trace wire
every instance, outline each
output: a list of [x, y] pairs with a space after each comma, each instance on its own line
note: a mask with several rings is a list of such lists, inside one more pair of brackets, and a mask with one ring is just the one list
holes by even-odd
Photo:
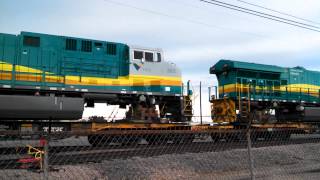
[[241, 9], [247, 11], [249, 11], [255, 13], [260, 14], [264, 16], [270, 16], [268, 17], [276, 18], [282, 20], [287, 21], [298, 24], [311, 27], [314, 28], [315, 28], [319, 29], [320, 27], [315, 26], [307, 24], [292, 20], [288, 19], [273, 15], [258, 11], [253, 10], [246, 8], [242, 7], [227, 3], [221, 2], [223, 1], [213, 0], [209, 0], [217, 3], [220, 3], [225, 5], [230, 6]]
[[255, 4], [245, 1], [241, 0], [236, 0], [242, 3], [247, 4], [252, 6], [261, 8], [267, 10], [281, 14], [287, 16], [292, 17], [296, 19], [302, 20], [308, 22], [320, 25], [320, 23], [315, 21], [303, 18], [296, 16], [280, 11], [269, 8], [259, 5]]
[[171, 18], [178, 20], [180, 20], [191, 23], [196, 24], [202, 25], [211, 28], [213, 28], [221, 30], [226, 30], [241, 33], [250, 35], [258, 37], [266, 37], [264, 36], [259, 34], [248, 32], [238, 30], [229, 28], [222, 27], [215, 25], [209, 24], [196, 20], [186, 18], [182, 17], [176, 16], [171, 15], [156, 11], [151, 10], [138, 7], [123, 3], [114, 1], [112, 0], [102, 0], [106, 2], [107, 2], [121, 6], [130, 8], [145, 12], [152, 14], [153, 14], [166, 17]]
[[[320, 32], [319, 28], [315, 26], [310, 25], [306, 25], [309, 26], [309, 27], [303, 26], [297, 24], [303, 24], [305, 23], [300, 23], [295, 21], [289, 20], [275, 16], [266, 14], [267, 13], [263, 13], [245, 8], [218, 1], [214, 0], [207, 1], [205, 0], [199, 0], [201, 1], [210, 4], [226, 8], [241, 12], [249, 14], [263, 18], [279, 22], [290, 25], [313, 31], [318, 32]], [[318, 28], [316, 29], [312, 28], [308, 28], [310, 27], [313, 27]], [[271, 18], [274, 17], [276, 18]], [[290, 21], [292, 22], [287, 22]], [[293, 22], [295, 23], [290, 23]], [[277, 18], [279, 19], [276, 19]], [[281, 20], [282, 19], [284, 20]]]

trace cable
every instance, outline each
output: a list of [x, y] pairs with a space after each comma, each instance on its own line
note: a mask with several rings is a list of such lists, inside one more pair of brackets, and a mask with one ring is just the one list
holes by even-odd
[[308, 22], [320, 25], [320, 23], [315, 21], [303, 18], [296, 16], [280, 11], [269, 8], [259, 5], [248, 2], [241, 0], [236, 0], [242, 3], [247, 4], [252, 6], [261, 8], [267, 10], [281, 14], [287, 16], [292, 17], [296, 19], [302, 20]]
[[[237, 8], [231, 7], [229, 6], [235, 6], [233, 5], [222, 5], [224, 4], [228, 4], [226, 3], [221, 3], [223, 4], [215, 3], [216, 1], [215, 0], [211, 0], [211, 1], [215, 1], [215, 2], [211, 2], [204, 0], [199, 0], [206, 3], [211, 4], [222, 7], [230, 9], [241, 12], [249, 14], [263, 18], [279, 22], [290, 25], [298, 27], [309, 30], [317, 32], [320, 32], [320, 30], [315, 29], [311, 28], [310, 28], [296, 24], [295, 24], [285, 21], [273, 18], [266, 16], [260, 14], [262, 13], [255, 13], [246, 11], [241, 9], [241, 8]], [[247, 9], [245, 8], [243, 8], [243, 9]]]
[[221, 1], [215, 0], [210, 0], [210, 1], [222, 4], [233, 7], [247, 11], [251, 12], [265, 16], [268, 16], [272, 18], [276, 18], [282, 20], [287, 21], [298, 24], [305, 26], [311, 27], [313, 28], [320, 29], [320, 27], [315, 26], [307, 24], [292, 20], [288, 19], [273, 15], [258, 11], [253, 10], [239, 6], [233, 5], [234, 4], [225, 3]]
[[202, 25], [211, 28], [215, 28], [215, 29], [232, 31], [240, 33], [247, 34], [258, 37], [266, 37], [264, 36], [259, 34], [248, 32], [246, 32], [234, 29], [222, 27], [215, 25], [209, 24], [199, 21], [191, 19], [181, 17], [170, 15], [160, 12], [151, 10], [138, 7], [130, 5], [124, 3], [118, 2], [111, 0], [102, 0], [106, 2], [107, 2], [121, 6], [130, 8], [156, 15], [163, 16], [170, 18], [172, 18], [178, 20], [182, 20], [190, 23]]

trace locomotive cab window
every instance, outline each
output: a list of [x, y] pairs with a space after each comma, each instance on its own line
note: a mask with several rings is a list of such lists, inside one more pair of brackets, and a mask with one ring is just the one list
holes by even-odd
[[161, 58], [161, 53], [158, 52], [157, 55], [157, 62], [161, 62], [162, 61]]
[[23, 41], [23, 45], [25, 46], [40, 47], [40, 37], [28, 36], [24, 36]]
[[143, 59], [143, 52], [141, 51], [134, 51], [134, 59], [140, 60]]
[[151, 52], [145, 52], [145, 60], [148, 62], [153, 62], [154, 56], [153, 58], [153, 53]]

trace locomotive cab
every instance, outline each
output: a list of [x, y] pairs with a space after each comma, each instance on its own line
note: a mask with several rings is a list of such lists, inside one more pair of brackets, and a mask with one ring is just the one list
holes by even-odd
[[140, 61], [142, 63], [151, 63], [160, 62], [162, 61], [163, 53], [162, 49], [158, 49], [146, 48], [132, 46], [131, 48], [130, 46], [130, 61], [133, 62], [138, 62]]
[[[169, 113], [173, 115], [173, 119], [180, 121], [183, 112], [177, 111], [177, 109], [182, 109], [181, 94], [181, 85], [182, 85], [180, 69], [173, 63], [164, 61], [162, 49], [156, 48], [147, 48], [135, 46], [129, 46], [130, 50], [129, 51], [130, 56], [129, 69], [129, 75], [131, 80], [136, 84], [143, 85], [143, 91], [147, 93], [140, 96], [136, 101], [131, 103], [133, 108], [132, 109], [133, 113], [128, 114], [135, 114], [134, 111], [141, 111], [141, 109], [147, 109], [147, 111], [154, 111], [157, 105], [162, 111], [159, 112], [161, 118], [167, 117]], [[165, 82], [172, 81], [170, 86]], [[173, 94], [174, 92], [175, 96], [168, 96], [168, 94]], [[159, 92], [158, 94], [152, 92]]]

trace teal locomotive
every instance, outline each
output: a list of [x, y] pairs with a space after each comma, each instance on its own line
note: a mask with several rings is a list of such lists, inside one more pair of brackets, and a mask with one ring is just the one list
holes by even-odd
[[[320, 72], [307, 70], [299, 66], [292, 68], [288, 68], [276, 66], [228, 60], [220, 60], [215, 65], [210, 68], [210, 73], [216, 75], [219, 83], [219, 96], [212, 100], [213, 111], [214, 117], [216, 121], [242, 122], [251, 119], [260, 123], [274, 121], [282, 122], [299, 121], [319, 121], [320, 113]], [[224, 108], [230, 110], [222, 110]]]
[[131, 119], [135, 117], [133, 111], [139, 108], [155, 110], [156, 105], [161, 111], [159, 116], [164, 117], [168, 113], [177, 120], [181, 121], [182, 112], [176, 109], [183, 109], [181, 87], [182, 83], [180, 70], [176, 65], [170, 62], [164, 61], [162, 49], [136, 47], [121, 43], [63, 36], [26, 32], [22, 32], [18, 35], [8, 34], [0, 34], [0, 119], [77, 119], [81, 118], [84, 106], [93, 107], [95, 103], [99, 102], [115, 105], [119, 105], [121, 109], [130, 106]]

